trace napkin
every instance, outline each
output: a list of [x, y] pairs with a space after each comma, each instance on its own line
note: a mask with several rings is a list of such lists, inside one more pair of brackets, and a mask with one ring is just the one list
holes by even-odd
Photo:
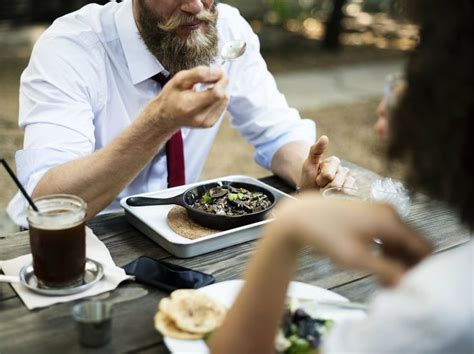
[[[54, 304], [67, 302], [103, 293], [115, 289], [122, 281], [134, 278], [127, 275], [123, 269], [116, 266], [107, 248], [97, 237], [90, 228], [86, 228], [86, 256], [102, 264], [104, 269], [104, 277], [90, 288], [83, 292], [71, 295], [63, 296], [47, 296], [33, 292], [21, 284], [11, 284], [25, 305], [30, 310], [50, 306]], [[21, 269], [24, 265], [32, 261], [31, 253], [6, 261], [0, 261], [0, 267], [6, 275], [18, 276]]]

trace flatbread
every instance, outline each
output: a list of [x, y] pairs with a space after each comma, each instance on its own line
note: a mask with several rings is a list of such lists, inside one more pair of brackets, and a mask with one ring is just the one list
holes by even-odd
[[166, 314], [175, 323], [178, 328], [187, 332], [204, 334], [214, 331], [222, 322], [226, 313], [226, 309], [220, 304], [197, 290], [175, 290], [171, 295], [171, 300], [160, 301], [160, 311]]
[[157, 330], [164, 336], [177, 339], [193, 340], [198, 339], [202, 339], [204, 336], [204, 334], [191, 333], [184, 331], [177, 327], [173, 320], [160, 311], [155, 316], [154, 321], [156, 330]]
[[160, 312], [165, 313], [163, 314], [167, 314], [170, 312], [170, 308], [171, 300], [170, 298], [162, 298], [160, 301], [158, 308]]

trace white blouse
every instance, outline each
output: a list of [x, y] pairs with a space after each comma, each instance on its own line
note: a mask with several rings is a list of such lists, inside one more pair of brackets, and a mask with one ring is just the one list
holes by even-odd
[[353, 322], [343, 322], [335, 326], [324, 343], [323, 353], [391, 353], [395, 354], [430, 353], [448, 354], [461, 353], [474, 353], [474, 240], [457, 248], [431, 257], [408, 273], [397, 288], [382, 291], [376, 295], [371, 304], [367, 319]]

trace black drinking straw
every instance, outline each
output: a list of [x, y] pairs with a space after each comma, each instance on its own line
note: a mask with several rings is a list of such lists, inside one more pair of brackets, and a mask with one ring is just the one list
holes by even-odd
[[29, 204], [30, 204], [34, 211], [39, 212], [38, 208], [37, 207], [22, 185], [18, 179], [15, 174], [9, 166], [7, 162], [4, 158], [0, 158], [0, 162], [2, 163], [6, 170], [20, 190], [23, 195], [27, 200]]

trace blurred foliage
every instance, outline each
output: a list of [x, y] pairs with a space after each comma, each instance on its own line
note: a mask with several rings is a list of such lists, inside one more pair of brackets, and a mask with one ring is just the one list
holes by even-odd
[[37, 0], [0, 0], [0, 22], [8, 22], [14, 25], [37, 23], [50, 23], [59, 17], [65, 14], [76, 10], [87, 4], [92, 3], [104, 4], [110, 1], [108, 0], [45, 0], [41, 1]]
[[[333, 8], [334, 0], [263, 0], [267, 9], [266, 13], [264, 16], [264, 22], [271, 24], [284, 24], [289, 20], [293, 19], [304, 20], [308, 18], [314, 18], [325, 22], [332, 12]], [[401, 18], [400, 4], [400, 0], [348, 0], [343, 10], [346, 15], [356, 12], [373, 13], [385, 13], [389, 16], [395, 18]]]
[[[417, 31], [415, 27], [403, 20], [399, 5], [402, 0], [245, 0], [221, 0], [239, 8], [244, 16], [249, 20], [255, 32], [260, 33], [264, 27], [274, 30], [274, 35], [270, 34], [265, 39], [265, 44], [278, 46], [288, 34], [322, 42], [322, 46], [327, 49], [338, 49], [342, 45], [373, 45], [379, 48], [385, 48], [405, 50], [413, 48], [417, 40]], [[107, 0], [0, 0], [0, 30], [11, 25], [19, 25], [39, 23], [50, 23], [57, 17], [81, 7], [87, 3], [95, 2], [103, 5]]]
[[251, 21], [254, 31], [258, 32], [267, 25], [277, 27], [309, 39], [320, 40], [324, 49], [331, 50], [337, 50], [343, 45], [353, 45], [357, 46], [366, 45], [384, 49], [409, 50], [415, 46], [418, 38], [418, 34], [416, 26], [404, 20], [400, 5], [402, 0], [263, 0], [266, 6], [264, 14], [257, 20]]

